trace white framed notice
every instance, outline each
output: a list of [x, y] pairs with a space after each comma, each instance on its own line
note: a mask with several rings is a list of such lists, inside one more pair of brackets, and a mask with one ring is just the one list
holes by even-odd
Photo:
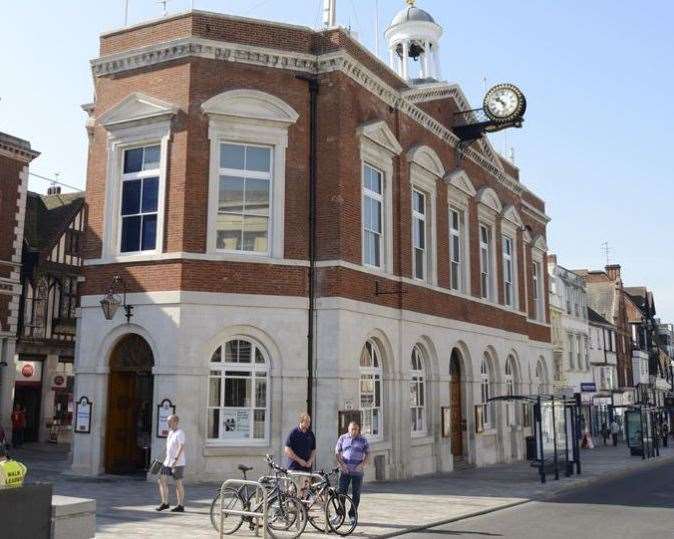
[[76, 402], [75, 425], [74, 433], [90, 434], [91, 430], [91, 419], [93, 403], [85, 396], [83, 396]]
[[170, 416], [175, 414], [176, 406], [168, 399], [163, 399], [157, 408], [157, 429], [156, 436], [159, 438], [167, 438], [169, 433], [168, 419]]

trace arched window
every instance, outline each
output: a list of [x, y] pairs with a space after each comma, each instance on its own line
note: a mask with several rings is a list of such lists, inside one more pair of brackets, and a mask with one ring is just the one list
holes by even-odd
[[425, 399], [425, 382], [424, 359], [423, 350], [420, 345], [416, 345], [412, 350], [410, 372], [411, 377], [409, 386], [410, 392], [411, 428], [412, 435], [420, 435], [425, 433], [427, 429], [426, 424]]
[[[517, 367], [513, 356], [508, 356], [505, 366], [505, 385], [506, 395], [512, 396], [516, 394], [516, 379]], [[516, 410], [514, 402], [506, 402], [506, 424], [512, 426], [517, 424]]]
[[481, 393], [481, 404], [479, 405], [482, 409], [483, 426], [484, 430], [489, 428], [493, 420], [491, 406], [488, 400], [491, 395], [491, 370], [490, 361], [488, 356], [485, 352], [480, 369]]
[[381, 354], [377, 345], [374, 341], [368, 340], [362, 350], [360, 358], [360, 406], [362, 414], [362, 433], [367, 436], [376, 439], [382, 438], [382, 412], [381, 408], [382, 390], [381, 386], [382, 372]]
[[207, 439], [216, 440], [237, 442], [267, 439], [269, 430], [269, 401], [268, 362], [262, 349], [253, 342], [241, 338], [228, 341], [216, 349], [210, 360], [210, 369], [208, 393], [208, 412]]

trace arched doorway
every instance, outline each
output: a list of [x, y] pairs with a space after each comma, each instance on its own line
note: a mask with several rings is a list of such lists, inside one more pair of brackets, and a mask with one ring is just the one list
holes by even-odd
[[450, 363], [450, 405], [451, 427], [451, 445], [452, 455], [456, 458], [461, 458], [463, 455], [463, 440], [464, 422], [462, 410], [462, 394], [461, 357], [460, 352], [456, 349], [451, 352]]
[[146, 340], [136, 334], [128, 334], [117, 343], [110, 357], [110, 371], [109, 378], [106, 435], [105, 472], [113, 474], [129, 474], [141, 472], [146, 468], [150, 447], [151, 437], [153, 390], [152, 368], [154, 363], [152, 351]]

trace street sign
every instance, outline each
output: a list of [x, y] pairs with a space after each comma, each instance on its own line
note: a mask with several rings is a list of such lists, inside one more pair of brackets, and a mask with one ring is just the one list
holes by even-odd
[[582, 393], [583, 392], [592, 392], [596, 391], [596, 384], [593, 382], [589, 383], [582, 383], [580, 384]]

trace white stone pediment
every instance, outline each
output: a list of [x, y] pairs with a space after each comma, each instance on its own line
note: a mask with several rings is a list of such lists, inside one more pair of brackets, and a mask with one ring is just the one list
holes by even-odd
[[361, 125], [356, 132], [360, 136], [365, 137], [395, 155], [399, 155], [402, 151], [402, 147], [385, 121], [380, 120]]
[[509, 205], [505, 210], [503, 216], [504, 218], [520, 228], [523, 227], [523, 222], [519, 213], [513, 205]]
[[488, 187], [483, 187], [478, 193], [478, 202], [479, 202], [491, 209], [497, 213], [501, 213], [502, 209], [502, 204], [496, 192], [492, 188]]
[[203, 112], [210, 115], [218, 115], [282, 123], [287, 125], [294, 124], [300, 115], [290, 106], [278, 97], [261, 91], [249, 89], [225, 91], [213, 97], [204, 102], [201, 107]]
[[532, 238], [529, 232], [525, 229], [523, 232], [522, 237], [524, 242], [526, 243], [530, 243], [532, 242]]
[[163, 118], [167, 119], [176, 114], [179, 109], [179, 107], [170, 103], [154, 98], [138, 92], [129, 95], [116, 105], [104, 112], [98, 119], [99, 123], [105, 126], [112, 126], [140, 120], [157, 119]]
[[429, 172], [434, 175], [441, 178], [445, 175], [445, 170], [441, 160], [435, 151], [428, 146], [421, 145], [414, 147], [407, 152], [407, 157], [408, 161], [415, 163]]
[[546, 240], [544, 236], [543, 235], [539, 235], [535, 238], [534, 243], [534, 247], [541, 251], [546, 252], [547, 252], [548, 248]]
[[444, 179], [447, 183], [470, 197], [476, 196], [477, 192], [465, 170], [459, 170], [447, 175]]

